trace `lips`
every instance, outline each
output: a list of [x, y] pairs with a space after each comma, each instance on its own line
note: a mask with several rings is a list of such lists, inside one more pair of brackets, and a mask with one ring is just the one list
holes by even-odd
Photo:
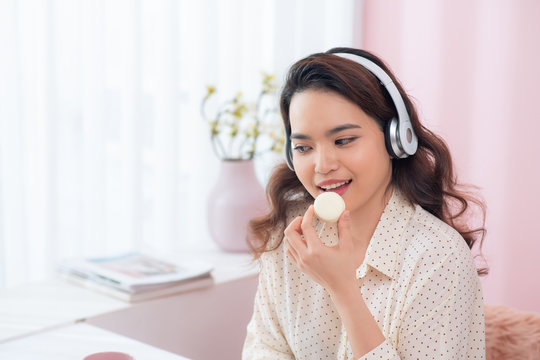
[[321, 190], [325, 192], [328, 191], [332, 191], [337, 193], [341, 195], [344, 193], [352, 181], [352, 179], [348, 179], [350, 180], [331, 180], [322, 182], [318, 184], [318, 186]]

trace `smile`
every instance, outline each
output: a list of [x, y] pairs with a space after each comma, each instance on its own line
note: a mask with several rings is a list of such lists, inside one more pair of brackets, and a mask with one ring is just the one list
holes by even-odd
[[327, 191], [336, 190], [351, 183], [353, 181], [351, 180], [347, 180], [349, 181], [345, 181], [321, 186], [320, 187], [323, 191]]

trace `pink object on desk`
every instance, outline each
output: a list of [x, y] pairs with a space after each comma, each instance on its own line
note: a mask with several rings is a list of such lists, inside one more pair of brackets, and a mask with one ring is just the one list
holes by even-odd
[[133, 360], [135, 359], [131, 356], [125, 353], [117, 352], [101, 352], [99, 353], [95, 353], [87, 356], [82, 360]]
[[251, 218], [263, 215], [267, 210], [265, 192], [256, 176], [253, 160], [222, 160], [218, 179], [208, 198], [207, 208], [208, 212], [208, 222], [210, 234], [217, 245], [225, 251], [234, 252], [249, 252], [249, 247], [247, 241], [249, 235], [247, 229], [248, 223]]

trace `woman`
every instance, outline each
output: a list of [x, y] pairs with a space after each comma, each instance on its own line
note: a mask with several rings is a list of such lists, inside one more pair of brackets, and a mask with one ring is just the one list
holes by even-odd
[[[243, 354], [244, 359], [485, 359], [483, 300], [477, 272], [470, 249], [476, 241], [483, 241], [484, 228], [471, 229], [464, 217], [473, 203], [484, 209], [483, 204], [461, 191], [453, 173], [450, 153], [442, 140], [421, 125], [413, 105], [397, 81], [380, 60], [366, 51], [344, 48], [338, 48], [302, 59], [291, 67], [281, 97], [281, 111], [287, 135], [287, 165], [277, 166], [266, 189], [272, 210], [267, 216], [252, 220], [250, 226], [255, 240], [252, 245], [261, 267], [253, 317], [249, 324]], [[325, 191], [335, 191], [344, 198], [346, 209], [336, 224], [328, 224], [320, 237], [315, 229], [319, 222], [312, 207], [313, 199]]]

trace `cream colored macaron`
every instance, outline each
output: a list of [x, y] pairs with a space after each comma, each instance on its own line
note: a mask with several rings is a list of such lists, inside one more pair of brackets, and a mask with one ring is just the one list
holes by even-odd
[[335, 192], [329, 191], [318, 195], [314, 202], [314, 210], [317, 216], [322, 220], [326, 222], [336, 222], [345, 209], [345, 203], [342, 197]]

